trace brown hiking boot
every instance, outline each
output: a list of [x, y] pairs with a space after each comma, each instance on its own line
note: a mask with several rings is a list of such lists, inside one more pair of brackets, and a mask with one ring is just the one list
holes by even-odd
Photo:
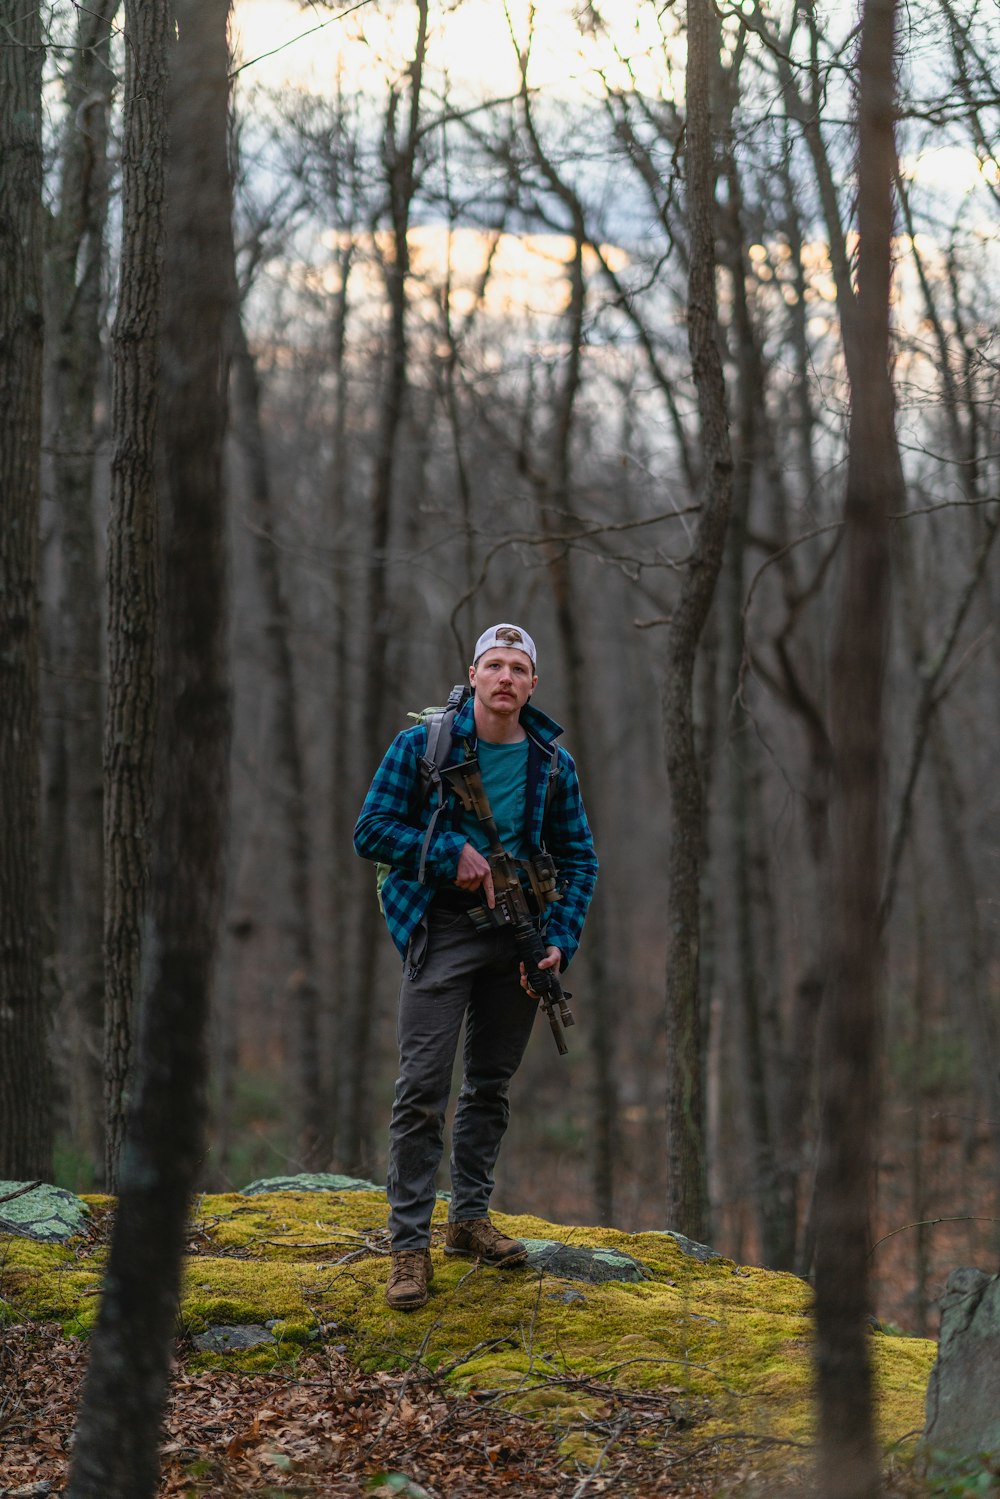
[[465, 1255], [479, 1258], [488, 1264], [508, 1268], [524, 1264], [529, 1254], [524, 1244], [501, 1233], [487, 1218], [447, 1223], [445, 1254], [453, 1255]]
[[429, 1250], [423, 1249], [392, 1251], [391, 1256], [391, 1268], [386, 1289], [386, 1301], [391, 1308], [402, 1310], [412, 1310], [424, 1305], [428, 1299], [428, 1283], [433, 1277], [433, 1267]]

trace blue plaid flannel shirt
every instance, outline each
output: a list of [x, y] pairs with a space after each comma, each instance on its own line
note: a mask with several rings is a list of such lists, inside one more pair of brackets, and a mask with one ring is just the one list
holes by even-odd
[[[376, 773], [356, 823], [353, 846], [361, 857], [393, 866], [381, 892], [389, 934], [404, 958], [438, 888], [453, 883], [465, 837], [455, 829], [459, 809], [454, 797], [442, 812], [427, 849], [424, 884], [418, 877], [425, 834], [436, 803], [436, 792], [425, 798], [418, 764], [427, 747], [427, 725], [420, 723], [396, 735]], [[554, 789], [546, 811], [546, 787], [553, 768], [552, 747], [563, 729], [530, 702], [522, 709], [520, 721], [529, 739], [527, 830], [532, 853], [545, 846], [555, 861], [565, 888], [561, 901], [547, 908], [544, 919], [545, 942], [560, 947], [564, 971], [576, 951], [596, 880], [597, 860], [573, 759], [562, 746], [556, 751]], [[470, 698], [455, 717], [450, 753], [446, 765], [462, 761], [464, 739], [475, 749], [474, 705]]]

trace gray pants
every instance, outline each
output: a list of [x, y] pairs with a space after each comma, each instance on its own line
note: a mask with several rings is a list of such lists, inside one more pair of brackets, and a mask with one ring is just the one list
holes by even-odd
[[430, 1243], [430, 1221], [435, 1199], [435, 1177], [442, 1156], [445, 1117], [461, 1024], [466, 1019], [463, 1079], [452, 1130], [450, 1220], [461, 1221], [485, 1217], [494, 1184], [493, 1171], [509, 1118], [508, 1087], [526, 1048], [538, 1005], [521, 987], [513, 937], [508, 931], [476, 932], [465, 912], [430, 912], [427, 953], [416, 979], [405, 972], [399, 995], [398, 1030], [400, 1067], [391, 1119], [387, 1189], [392, 1249], [425, 1248]]

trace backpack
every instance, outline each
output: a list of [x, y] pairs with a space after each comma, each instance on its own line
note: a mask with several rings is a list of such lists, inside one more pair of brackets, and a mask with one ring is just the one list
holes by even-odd
[[[426, 724], [428, 731], [426, 750], [419, 763], [421, 802], [426, 802], [434, 790], [437, 794], [437, 804], [427, 829], [422, 847], [418, 879], [423, 883], [427, 850], [439, 815], [445, 803], [444, 784], [439, 773], [450, 753], [454, 719], [471, 695], [471, 685], [459, 683], [453, 687], [444, 706], [427, 707], [417, 712], [410, 712], [407, 716], [416, 722]], [[392, 864], [379, 862], [376, 867], [376, 891], [380, 909], [384, 915], [382, 888], [392, 869]]]
[[[440, 773], [450, 753], [454, 719], [472, 694], [471, 685], [459, 683], [453, 687], [443, 707], [429, 707], [406, 715], [418, 723], [426, 723], [428, 730], [426, 750], [419, 762], [421, 802], [426, 802], [435, 791], [437, 802], [427, 828], [422, 845], [418, 879], [423, 885], [427, 851], [439, 816], [445, 805], [445, 785]], [[546, 814], [553, 793], [558, 772], [558, 748], [553, 744], [551, 753], [550, 772], [546, 790]], [[380, 862], [376, 866], [376, 892], [380, 910], [385, 915], [381, 889], [392, 870], [392, 864]]]

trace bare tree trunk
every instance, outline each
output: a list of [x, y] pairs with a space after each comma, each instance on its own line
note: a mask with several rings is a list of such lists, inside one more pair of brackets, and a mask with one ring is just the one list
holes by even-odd
[[715, 173], [712, 157], [711, 86], [719, 49], [717, 17], [698, 0], [688, 0], [687, 137], [687, 194], [690, 240], [688, 335], [700, 416], [703, 471], [698, 529], [669, 628], [664, 677], [663, 724], [672, 814], [668, 861], [670, 913], [668, 931], [666, 995], [668, 1058], [667, 1101], [667, 1222], [695, 1240], [708, 1237], [708, 1206], [704, 1130], [702, 1033], [699, 974], [700, 916], [699, 910], [703, 835], [702, 789], [693, 722], [693, 675], [698, 645], [720, 570], [731, 504], [732, 471], [715, 294]]
[[[586, 300], [583, 253], [587, 238], [582, 205], [576, 194], [562, 180], [542, 146], [533, 121], [527, 77], [527, 53], [522, 53], [520, 91], [525, 123], [537, 165], [572, 219], [574, 250], [570, 264], [566, 368], [556, 391], [545, 472], [536, 476], [542, 533], [551, 540], [546, 552], [566, 681], [570, 735], [583, 786], [592, 788], [597, 782], [584, 709], [586, 669], [579, 627], [581, 612], [569, 552], [554, 538], [573, 513], [571, 450], [575, 409], [581, 384]], [[598, 897], [591, 911], [586, 963], [592, 986], [588, 1006], [594, 1148], [591, 1174], [597, 1221], [613, 1223], [618, 1101], [608, 937], [602, 897]]]
[[68, 1493], [75, 1499], [151, 1499], [158, 1484], [157, 1440], [167, 1392], [187, 1211], [202, 1151], [209, 989], [221, 896], [228, 769], [228, 699], [225, 668], [225, 564], [222, 456], [225, 420], [224, 351], [232, 259], [227, 154], [227, 0], [173, 0], [178, 36], [172, 47], [168, 114], [169, 170], [162, 420], [165, 485], [164, 602], [156, 848], [136, 1091], [120, 1173], [119, 1205], [81, 1412]]
[[[385, 134], [386, 169], [392, 224], [391, 250], [384, 270], [390, 311], [385, 354], [386, 367], [371, 495], [371, 562], [367, 605], [366, 676], [368, 687], [364, 705], [362, 741], [369, 769], [377, 763], [383, 750], [383, 685], [386, 677], [392, 616], [388, 555], [398, 439], [405, 409], [408, 351], [407, 325], [408, 233], [415, 188], [423, 66], [427, 42], [428, 0], [416, 0], [417, 30], [413, 60], [409, 69], [409, 106], [406, 127], [398, 140], [395, 126], [401, 96], [394, 92], [390, 97]], [[374, 898], [362, 908], [360, 931], [360, 962], [357, 982], [346, 991], [343, 1063], [339, 1073], [336, 1154], [344, 1169], [364, 1175], [372, 1169], [372, 1035], [378, 1007], [374, 990], [380, 917]]]
[[39, 704], [37, 604], [43, 356], [42, 299], [42, 32], [38, 5], [21, 0], [0, 0], [0, 233], [0, 265], [4, 270], [0, 301], [0, 723], [0, 1176], [52, 1179], [52, 1124], [47, 1019], [43, 1003], [39, 842]]
[[742, 227], [742, 187], [730, 137], [727, 141], [728, 229], [727, 257], [732, 291], [732, 343], [739, 374], [737, 405], [738, 454], [734, 469], [731, 518], [721, 587], [727, 648], [725, 688], [730, 699], [728, 744], [730, 829], [732, 856], [729, 865], [736, 925], [738, 1017], [743, 1049], [743, 1076], [755, 1181], [755, 1208], [762, 1262], [775, 1268], [791, 1268], [794, 1259], [795, 1221], [780, 1181], [776, 1152], [775, 1099], [771, 1081], [774, 1057], [767, 1054], [762, 976], [755, 925], [751, 832], [756, 785], [751, 765], [756, 741], [739, 686], [742, 671], [744, 571], [754, 480], [762, 454], [770, 448], [765, 401], [765, 371], [748, 305]]
[[[358, 707], [351, 689], [350, 661], [353, 577], [339, 564], [336, 553], [333, 560], [333, 652], [330, 768], [332, 865], [329, 895], [332, 962], [329, 1003], [338, 1018], [347, 1007], [353, 984], [349, 975], [357, 972], [361, 949], [351, 945], [362, 922], [357, 908], [358, 890], [348, 859], [356, 807], [352, 806], [351, 787], [356, 768], [352, 762]], [[354, 261], [354, 247], [351, 242], [338, 251], [340, 277], [332, 324], [332, 356], [335, 381], [332, 466], [329, 499], [330, 532], [334, 547], [345, 545], [351, 474], [348, 459], [349, 376], [347, 354], [350, 276]], [[335, 1064], [328, 1067], [333, 1084], [329, 1101], [330, 1121], [336, 1134], [343, 1080]], [[338, 1057], [343, 1051], [341, 1031], [335, 1026], [335, 1042]], [[362, 892], [361, 899], [371, 896], [369, 890]]]
[[[816, 1037], [826, 980], [824, 925], [829, 900], [828, 881], [830, 752], [822, 671], [795, 644], [807, 603], [814, 597], [825, 574], [830, 552], [820, 563], [813, 576], [800, 579], [791, 552], [780, 562], [786, 617], [775, 640], [782, 698], [798, 719], [809, 746], [805, 792], [807, 862], [803, 882], [803, 947], [781, 1062], [776, 1109], [778, 1190], [786, 1220], [795, 1228], [795, 1270], [806, 1276], [812, 1267], [811, 1180], [804, 1214], [800, 1202], [816, 1063]], [[801, 494], [812, 496], [817, 490], [816, 434], [818, 422], [811, 391], [811, 353], [807, 329], [808, 310], [803, 232], [790, 172], [783, 177], [787, 201], [785, 227], [795, 272], [795, 295], [789, 314], [795, 370], [792, 395]], [[779, 537], [788, 535], [789, 509], [776, 453], [772, 455], [772, 491]]]
[[848, 363], [852, 396], [840, 605], [831, 668], [831, 698], [834, 763], [831, 979], [823, 1023], [820, 1157], [816, 1201], [816, 1300], [821, 1489], [825, 1499], [871, 1499], [882, 1491], [873, 1422], [871, 1359], [868, 1346], [870, 1210], [878, 1113], [879, 988], [881, 960], [879, 902], [883, 856], [882, 685], [889, 613], [889, 513], [902, 507], [903, 495], [889, 363], [889, 305], [893, 217], [895, 0], [866, 0], [861, 31], [858, 145], [860, 249], [854, 359]]
[[928, 1034], [928, 986], [927, 917], [924, 876], [921, 859], [915, 857], [915, 874], [916, 974], [913, 989], [913, 1034], [909, 1100], [911, 1119], [910, 1155], [911, 1213], [914, 1224], [914, 1331], [917, 1336], [930, 1336], [928, 1315], [931, 1302], [929, 1295], [930, 1263], [929, 1216], [926, 1170], [927, 1144], [924, 1127], [924, 1082], [931, 1051]]
[[59, 200], [50, 235], [48, 255], [47, 316], [55, 508], [60, 544], [60, 602], [56, 661], [66, 773], [60, 890], [56, 923], [58, 959], [62, 968], [72, 1063], [68, 1078], [75, 1139], [100, 1179], [104, 1171], [102, 891], [102, 645], [94, 498], [95, 391], [99, 371], [105, 234], [108, 202], [107, 134], [114, 75], [110, 66], [110, 24], [119, 0], [99, 0], [95, 8], [79, 11], [73, 63], [66, 85], [67, 122], [62, 143]]
[[290, 639], [290, 610], [280, 574], [275, 535], [275, 517], [260, 408], [259, 380], [239, 309], [234, 309], [232, 320], [233, 348], [231, 379], [234, 429], [243, 451], [255, 559], [266, 611], [266, 635], [270, 656], [270, 674], [274, 700], [272, 733], [288, 850], [291, 912], [288, 931], [293, 967], [288, 987], [295, 1018], [297, 1068], [296, 1101], [299, 1117], [298, 1157], [308, 1170], [324, 1164], [329, 1156], [329, 1117], [322, 1080], [319, 1004], [312, 912], [312, 857], [308, 801], [298, 699]]
[[[921, 731], [928, 741], [942, 851], [941, 865], [945, 875], [950, 907], [945, 914], [945, 925], [952, 938], [948, 946], [948, 991], [954, 998], [954, 1012], [968, 1043], [971, 1075], [977, 1105], [990, 1125], [990, 1140], [995, 1162], [1000, 1163], [1000, 1050], [996, 1018], [989, 991], [989, 958], [979, 911], [976, 879], [968, 848], [968, 821], [963, 793], [944, 722], [936, 710], [940, 697], [933, 697], [935, 711], [929, 713]], [[948, 648], [929, 646], [923, 635], [924, 604], [912, 560], [910, 538], [904, 533], [897, 544], [902, 597], [907, 618], [914, 669], [918, 677], [939, 680], [938, 656], [949, 660], [958, 635], [954, 628], [948, 630]], [[974, 571], [962, 594], [967, 608], [970, 590], [981, 575], [982, 547]], [[1000, 1173], [992, 1171], [994, 1185], [1000, 1188]], [[902, 849], [894, 842], [891, 850], [900, 858]], [[915, 846], [916, 827], [908, 835]], [[912, 806], [907, 816], [908, 823], [914, 822]], [[996, 533], [987, 521], [987, 535]], [[911, 796], [916, 784], [908, 779]], [[889, 915], [883, 902], [883, 922]]]
[[113, 355], [111, 492], [107, 544], [108, 681], [104, 731], [104, 881], [106, 1184], [114, 1192], [124, 1138], [134, 1014], [139, 986], [142, 928], [148, 894], [155, 702], [158, 528], [156, 467], [157, 403], [156, 375], [160, 332], [164, 150], [163, 119], [168, 21], [168, 0], [125, 0], [126, 63], [122, 182], [122, 241], [118, 306], [112, 337]]
[[945, 671], [952, 659], [961, 629], [976, 593], [986, 574], [987, 565], [995, 540], [1000, 531], [1000, 505], [996, 505], [986, 516], [971, 573], [957, 601], [942, 642], [935, 650], [928, 668], [922, 675], [919, 700], [915, 711], [910, 748], [903, 780], [903, 788], [893, 827], [881, 904], [881, 918], [884, 923], [890, 914], [895, 896], [903, 852], [909, 833], [916, 788], [931, 725], [941, 700], [940, 688]]
[[949, 987], [954, 995], [955, 1012], [969, 1047], [974, 1094], [988, 1126], [994, 1162], [992, 1176], [995, 1192], [1000, 1181], [1000, 1088], [1000, 1047], [994, 1001], [989, 980], [990, 962], [980, 914], [977, 884], [968, 849], [965, 809], [958, 775], [941, 720], [936, 718], [930, 729], [932, 767], [934, 772], [947, 883], [954, 902], [954, 916], [949, 926], [954, 936], [954, 981]]

